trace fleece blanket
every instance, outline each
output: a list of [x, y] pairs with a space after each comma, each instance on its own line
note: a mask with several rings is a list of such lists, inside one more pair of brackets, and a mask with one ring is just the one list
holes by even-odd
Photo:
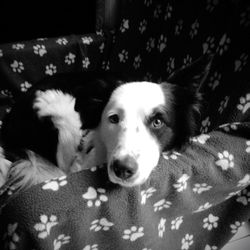
[[126, 249], [147, 250], [151, 249], [158, 250], [168, 249], [173, 250], [203, 249], [208, 250], [220, 249], [237, 231], [250, 216], [250, 122], [225, 124], [210, 133], [200, 135], [192, 139], [183, 152], [162, 153], [159, 164], [145, 184], [131, 188], [123, 188], [109, 182], [105, 166], [97, 167], [41, 183], [17, 194], [13, 187], [2, 189], [1, 199], [0, 232], [0, 243], [1, 249], [38, 250], [57, 250], [61, 249], [78, 250], [121, 250]]

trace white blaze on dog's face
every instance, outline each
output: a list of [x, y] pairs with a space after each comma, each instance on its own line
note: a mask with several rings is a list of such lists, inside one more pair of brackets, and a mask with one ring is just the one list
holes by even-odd
[[[157, 166], [161, 151], [161, 144], [156, 135], [158, 130], [160, 130], [166, 125], [163, 120], [161, 113], [166, 113], [166, 103], [171, 102], [170, 98], [167, 101], [166, 95], [159, 84], [148, 82], [133, 82], [122, 85], [114, 90], [102, 114], [100, 125], [97, 130], [98, 136], [106, 151], [109, 177], [112, 182], [129, 187], [143, 183], [149, 176], [153, 168]], [[169, 97], [171, 97], [170, 92]]]

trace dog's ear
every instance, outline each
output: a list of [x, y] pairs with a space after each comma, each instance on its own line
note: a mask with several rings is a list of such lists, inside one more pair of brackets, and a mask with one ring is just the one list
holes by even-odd
[[208, 55], [204, 55], [202, 56], [192, 63], [185, 67], [182, 67], [171, 74], [167, 80], [167, 82], [175, 84], [179, 86], [187, 87], [189, 88], [193, 88], [197, 90], [200, 88], [206, 79], [210, 70], [211, 66], [214, 57], [213, 53]]

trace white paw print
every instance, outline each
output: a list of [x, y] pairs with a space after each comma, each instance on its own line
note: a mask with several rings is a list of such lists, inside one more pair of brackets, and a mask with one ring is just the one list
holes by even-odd
[[152, 0], [144, 0], [144, 2], [145, 6], [150, 7], [148, 6], [152, 5]]
[[228, 102], [230, 98], [229, 96], [225, 96], [225, 97], [220, 103], [220, 105], [218, 109], [218, 112], [221, 114], [227, 106], [228, 104]]
[[45, 183], [42, 187], [43, 190], [47, 190], [58, 191], [60, 187], [64, 186], [67, 184], [67, 180], [66, 178], [68, 177], [64, 176], [61, 176], [63, 177], [58, 178], [45, 181]]
[[127, 19], [123, 19], [121, 24], [120, 31], [123, 33], [127, 30], [129, 29], [129, 20]]
[[167, 63], [167, 69], [166, 69], [169, 74], [170, 74], [174, 71], [175, 65], [175, 58], [171, 57], [170, 57]]
[[161, 15], [162, 11], [162, 7], [159, 3], [159, 5], [157, 5], [155, 9], [153, 14], [154, 16], [154, 18], [159, 18]]
[[227, 51], [229, 47], [230, 42], [231, 44], [231, 39], [226, 35], [228, 34], [224, 34], [221, 39], [218, 46], [217, 51], [221, 56], [225, 51]]
[[247, 174], [242, 178], [244, 179], [242, 179], [238, 182], [237, 187], [244, 187], [249, 185], [250, 183], [250, 175], [248, 174]]
[[148, 71], [144, 77], [144, 80], [147, 81], [152, 81], [153, 77], [152, 73], [149, 72]]
[[239, 72], [242, 71], [243, 67], [247, 64], [248, 59], [248, 55], [246, 53], [242, 53], [240, 56], [240, 58], [236, 60], [234, 64], [235, 64], [234, 70], [235, 72]]
[[211, 246], [207, 244], [208, 245], [206, 245], [204, 250], [218, 250], [218, 247], [214, 245], [215, 246]]
[[154, 50], [155, 46], [155, 38], [150, 37], [146, 44], [146, 50], [149, 52], [151, 52], [153, 48]]
[[158, 48], [161, 53], [166, 47], [167, 43], [167, 37], [166, 37], [162, 34], [159, 39], [158, 42]]
[[154, 192], [156, 192], [156, 189], [152, 187], [151, 187], [146, 190], [142, 190], [141, 193], [141, 202], [142, 206], [144, 204], [146, 204], [146, 200], [153, 195]]
[[47, 53], [46, 47], [43, 45], [41, 45], [37, 44], [39, 45], [35, 45], [33, 46], [34, 54], [40, 55], [39, 56], [41, 57]]
[[81, 40], [82, 38], [82, 43], [86, 45], [90, 45], [93, 41], [93, 38], [91, 37], [82, 37]]
[[106, 202], [108, 201], [108, 197], [105, 195], [106, 191], [105, 189], [99, 188], [96, 189], [92, 187], [89, 187], [86, 193], [82, 195], [83, 198], [87, 200], [87, 206], [90, 207], [94, 206], [98, 207], [100, 206], [102, 202]]
[[86, 58], [82, 60], [82, 65], [84, 69], [87, 69], [89, 67], [90, 63], [90, 61], [88, 57], [84, 57]]
[[110, 68], [110, 61], [103, 61], [102, 64], [102, 69], [106, 71], [108, 71]]
[[156, 202], [153, 206], [154, 206], [154, 210], [155, 212], [160, 211], [165, 208], [169, 208], [172, 204], [171, 202], [164, 199], [159, 200], [161, 201]]
[[70, 52], [69, 54], [65, 56], [65, 63], [69, 65], [76, 63], [75, 62], [76, 55]]
[[247, 143], [246, 144], [247, 146], [245, 151], [248, 153], [250, 153], [250, 140], [245, 142]]
[[147, 22], [144, 18], [140, 23], [139, 26], [139, 30], [142, 35], [146, 30], [147, 26]]
[[183, 60], [183, 66], [186, 66], [192, 63], [192, 58], [188, 53], [185, 58]]
[[128, 57], [128, 51], [124, 50], [122, 50], [118, 55], [120, 62], [125, 63], [127, 61]]
[[11, 65], [10, 63], [11, 69], [12, 67], [13, 72], [21, 73], [24, 69], [24, 67], [23, 63], [16, 60], [15, 59]]
[[213, 91], [220, 83], [220, 82], [222, 75], [220, 73], [216, 72], [214, 72], [214, 73], [209, 79], [208, 87], [209, 86]]
[[197, 183], [195, 184], [194, 185], [193, 192], [199, 194], [204, 193], [202, 192], [208, 191], [213, 187], [205, 183]]
[[138, 69], [140, 66], [142, 60], [140, 55], [139, 55], [135, 57], [133, 65], [135, 69]]
[[191, 176], [186, 175], [188, 174], [184, 174], [178, 179], [176, 184], [173, 184], [173, 185], [176, 189], [178, 192], [183, 192], [187, 187], [187, 182], [190, 177]]
[[200, 143], [201, 144], [206, 144], [207, 141], [210, 137], [210, 135], [205, 134], [201, 134], [201, 135], [191, 138], [191, 141]]
[[210, 54], [212, 52], [215, 47], [215, 38], [210, 36], [208, 36], [206, 40], [203, 44], [202, 46], [203, 48], [203, 54]]
[[210, 119], [211, 118], [207, 117], [202, 121], [201, 126], [200, 132], [203, 134], [203, 133], [207, 133], [209, 128], [211, 124]]
[[26, 81], [20, 84], [21, 90], [22, 92], [26, 92], [31, 86], [32, 88], [32, 84], [30, 84], [30, 83]]
[[235, 200], [240, 203], [241, 203], [245, 206], [249, 205], [247, 204], [250, 203], [250, 191], [249, 193], [247, 189], [244, 189], [244, 190], [237, 194], [237, 196], [240, 196]]
[[54, 250], [59, 250], [62, 246], [63, 245], [64, 245], [70, 242], [70, 238], [71, 238], [70, 236], [66, 236], [63, 234], [62, 234], [58, 236], [57, 239], [56, 238], [53, 242]]
[[219, 2], [219, 0], [207, 0], [207, 6], [206, 7], [207, 11], [212, 12], [218, 4]]
[[207, 201], [204, 205], [198, 206], [200, 207], [196, 210], [192, 212], [195, 213], [196, 213], [204, 211], [210, 208], [211, 206], [212, 208], [212, 204], [211, 204], [208, 202]]
[[15, 224], [8, 224], [7, 228], [7, 232], [4, 234], [3, 238], [6, 242], [6, 246], [5, 244], [6, 249], [17, 249], [16, 246], [18, 243], [20, 239], [20, 238], [16, 231], [17, 231], [18, 223], [13, 223]]
[[239, 228], [243, 226], [244, 224], [244, 222], [241, 222], [237, 221], [233, 224], [230, 224], [231, 232], [232, 234], [236, 234]]
[[162, 218], [161, 219], [158, 225], [158, 235], [161, 239], [162, 238], [165, 231], [165, 227], [166, 219]]
[[236, 123], [228, 123], [220, 125], [219, 128], [223, 129], [225, 132], [228, 132], [232, 130], [237, 130], [238, 129], [238, 125], [240, 125], [240, 123], [238, 122], [234, 122]]
[[248, 8], [240, 14], [240, 25], [244, 27], [249, 27], [250, 25], [250, 6], [248, 6]]
[[25, 45], [26, 44], [16, 43], [18, 44], [13, 44], [12, 47], [12, 49], [19, 50], [24, 49]]
[[172, 17], [173, 7], [169, 4], [171, 3], [168, 3], [166, 9], [166, 13], [164, 17], [164, 20], [167, 20], [171, 18]]
[[178, 217], [171, 221], [171, 230], [177, 230], [181, 227], [180, 226], [183, 222], [183, 216], [179, 216], [181, 217]]
[[51, 64], [47, 65], [46, 64], [45, 70], [45, 74], [48, 75], [52, 76], [53, 75], [57, 72], [57, 67], [55, 65]]
[[182, 238], [181, 244], [182, 242], [181, 250], [188, 250], [190, 246], [191, 246], [194, 242], [193, 238], [194, 239], [193, 235], [187, 234], [186, 234], [184, 238]]
[[131, 242], [138, 240], [136, 239], [140, 238], [144, 236], [144, 229], [143, 227], [139, 227], [139, 228], [135, 226], [133, 226], [129, 229], [124, 230], [123, 237], [123, 239], [133, 241]]
[[162, 154], [164, 158], [164, 159], [169, 160], [169, 159], [176, 160], [178, 159], [178, 156], [182, 155], [178, 152], [174, 151], [172, 152], [163, 152]]
[[240, 100], [240, 104], [237, 105], [237, 107], [241, 112], [242, 110], [243, 115], [250, 107], [250, 93], [249, 93], [244, 97], [240, 97], [239, 102]]
[[115, 224], [109, 221], [105, 218], [100, 218], [102, 219], [97, 219], [92, 222], [91, 224], [90, 231], [95, 230], [93, 231], [97, 232], [101, 230], [106, 231], [110, 230], [110, 228]]
[[56, 44], [57, 43], [60, 45], [67, 45], [68, 44], [68, 40], [65, 38], [59, 38], [56, 40]]
[[98, 250], [98, 244], [94, 244], [92, 245], [88, 245], [83, 248], [83, 250]]
[[99, 46], [100, 53], [103, 53], [105, 48], [105, 43], [104, 42], [100, 44], [102, 45]]
[[212, 215], [214, 214], [209, 214], [208, 217], [204, 218], [203, 221], [204, 225], [203, 223], [203, 228], [209, 230], [207, 231], [211, 231], [213, 228], [217, 228], [218, 227], [218, 223], [219, 217]]
[[38, 238], [43, 239], [44, 239], [50, 234], [51, 228], [58, 224], [57, 217], [55, 215], [51, 215], [48, 219], [48, 216], [46, 215], [41, 215], [40, 218], [40, 222], [36, 224], [35, 223], [34, 229], [39, 232], [38, 234]]
[[183, 28], [183, 20], [178, 20], [178, 21], [175, 27], [175, 35], [180, 35], [181, 32]]
[[197, 19], [196, 19], [194, 23], [191, 25], [191, 29], [189, 34], [192, 40], [198, 33], [199, 25], [199, 23]]
[[215, 163], [216, 165], [221, 167], [223, 171], [224, 170], [228, 170], [229, 168], [233, 168], [234, 166], [234, 156], [227, 151], [223, 151], [221, 154], [219, 151], [218, 155], [219, 161], [218, 159]]

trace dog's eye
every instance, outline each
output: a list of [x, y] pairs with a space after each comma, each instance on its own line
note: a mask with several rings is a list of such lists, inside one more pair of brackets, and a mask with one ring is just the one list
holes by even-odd
[[156, 119], [152, 120], [151, 125], [153, 128], [157, 129], [161, 128], [164, 124], [163, 120], [159, 118], [154, 118]]
[[110, 115], [108, 118], [109, 122], [115, 124], [119, 123], [119, 116], [116, 114], [112, 114], [114, 115]]

